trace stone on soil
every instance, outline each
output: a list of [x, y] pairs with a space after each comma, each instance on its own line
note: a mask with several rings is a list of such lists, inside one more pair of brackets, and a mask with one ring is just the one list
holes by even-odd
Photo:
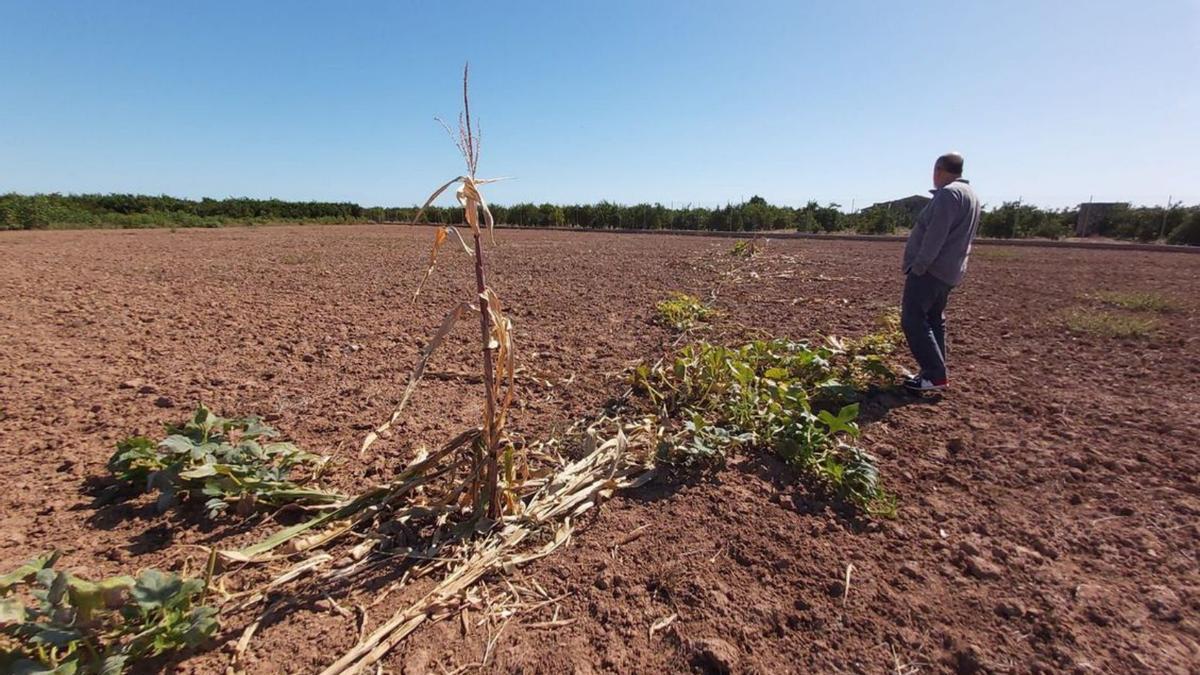
[[730, 673], [736, 670], [739, 658], [739, 651], [728, 642], [719, 638], [711, 637], [699, 640], [694, 644], [695, 654], [694, 664], [705, 672]]

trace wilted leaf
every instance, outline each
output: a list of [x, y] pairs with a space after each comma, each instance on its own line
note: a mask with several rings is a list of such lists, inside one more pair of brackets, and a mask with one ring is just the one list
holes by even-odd
[[54, 550], [22, 565], [13, 571], [0, 577], [0, 593], [6, 592], [15, 584], [26, 583], [32, 579], [42, 570], [53, 566], [61, 556], [61, 551]]
[[18, 625], [25, 622], [26, 618], [26, 609], [19, 599], [12, 597], [0, 598], [0, 628], [12, 625]]

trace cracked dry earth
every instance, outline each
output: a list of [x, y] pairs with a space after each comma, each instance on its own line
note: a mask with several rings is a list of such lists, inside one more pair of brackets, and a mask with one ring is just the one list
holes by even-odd
[[[538, 588], [557, 601], [493, 625], [454, 620], [424, 626], [384, 659], [387, 672], [450, 672], [465, 666], [495, 672], [1196, 672], [1200, 667], [1199, 460], [1200, 419], [1200, 255], [980, 246], [949, 310], [953, 390], [941, 397], [916, 398], [883, 391], [864, 403], [864, 439], [900, 504], [895, 520], [856, 521], [815, 495], [789, 468], [761, 454], [735, 456], [720, 473], [662, 477], [589, 513], [569, 546], [504, 578], [489, 579], [488, 588]], [[172, 231], [16, 232], [0, 238], [0, 570], [55, 546], [66, 552], [61, 566], [95, 577], [147, 567], [197, 570], [209, 544], [227, 548], [257, 540], [279, 527], [267, 513], [246, 523], [208, 523], [185, 508], [158, 516], [148, 495], [95, 504], [115, 441], [182, 417], [199, 400], [226, 414], [260, 414], [304, 448], [338, 455], [329, 482], [348, 493], [387, 478], [422, 445], [433, 447], [479, 419], [478, 384], [460, 375], [476, 367], [472, 327], [461, 325], [433, 363], [399, 430], [363, 462], [354, 458], [362, 435], [389, 415], [420, 349], [447, 309], [472, 295], [469, 261], [446, 249], [429, 289], [414, 305], [409, 296], [424, 270], [431, 229], [347, 225]], [[653, 304], [674, 289], [714, 298], [721, 315], [697, 337], [732, 342], [758, 336], [859, 335], [898, 302], [900, 243], [774, 240], [753, 260], [734, 263], [727, 238], [501, 230], [490, 279], [516, 323], [519, 362], [531, 373], [513, 417], [514, 431], [527, 438], [551, 438], [622, 391], [626, 367], [662, 355], [673, 336], [653, 323]], [[297, 606], [265, 623], [247, 652], [247, 672], [317, 672], [356, 642], [359, 626], [336, 608], [380, 599], [382, 585], [336, 589], [332, 598]], [[1065, 316], [1078, 310], [1151, 318], [1155, 327], [1145, 336], [1121, 338], [1067, 330]], [[213, 649], [152, 666], [170, 672], [220, 673], [248, 617], [233, 616]], [[1090, 296], [1099, 290], [1156, 292], [1175, 306], [1161, 313], [1113, 308]], [[411, 597], [399, 591], [372, 608], [367, 627], [376, 626]]]

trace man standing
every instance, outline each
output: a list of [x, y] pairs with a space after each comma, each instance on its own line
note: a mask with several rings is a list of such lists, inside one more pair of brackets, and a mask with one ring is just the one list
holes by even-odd
[[950, 292], [963, 279], [972, 242], [980, 221], [980, 204], [974, 191], [962, 176], [964, 159], [959, 153], [947, 153], [937, 158], [933, 171], [933, 198], [918, 215], [906, 245], [903, 262], [906, 279], [902, 300], [901, 325], [912, 353], [920, 368], [920, 373], [904, 382], [905, 388], [919, 392], [944, 390], [948, 385], [946, 359], [945, 310]]

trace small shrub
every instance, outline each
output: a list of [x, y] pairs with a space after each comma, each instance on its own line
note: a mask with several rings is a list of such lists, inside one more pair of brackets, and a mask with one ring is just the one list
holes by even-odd
[[1153, 319], [1088, 309], [1075, 309], [1068, 313], [1065, 318], [1066, 327], [1073, 332], [1082, 333], [1103, 337], [1143, 337], [1149, 335], [1158, 323]]
[[656, 306], [658, 320], [660, 324], [682, 331], [690, 329], [700, 322], [706, 321], [714, 314], [714, 310], [706, 306], [696, 297], [680, 292], [673, 292], [669, 299], [659, 302]]
[[22, 673], [119, 675], [138, 659], [202, 645], [218, 630], [217, 610], [202, 604], [207, 582], [197, 579], [185, 579], [153, 569], [144, 570], [135, 577], [119, 576], [92, 582], [52, 568], [61, 555], [53, 551], [0, 578], [0, 672]]
[[1170, 244], [1181, 245], [1200, 245], [1200, 210], [1192, 210], [1185, 219], [1170, 231], [1166, 241]]
[[201, 404], [192, 418], [180, 425], [168, 425], [166, 438], [157, 443], [144, 436], [130, 437], [118, 443], [117, 450], [108, 462], [109, 471], [120, 481], [159, 490], [158, 507], [163, 511], [176, 502], [180, 495], [209, 497], [206, 506], [210, 518], [222, 514], [232, 504], [246, 514], [257, 504], [280, 506], [290, 503], [331, 504], [342, 500], [344, 496], [317, 489], [306, 489], [288, 477], [293, 468], [306, 466], [316, 470], [323, 466], [327, 458], [303, 451], [290, 443], [266, 442], [278, 433], [255, 418], [221, 418]]

